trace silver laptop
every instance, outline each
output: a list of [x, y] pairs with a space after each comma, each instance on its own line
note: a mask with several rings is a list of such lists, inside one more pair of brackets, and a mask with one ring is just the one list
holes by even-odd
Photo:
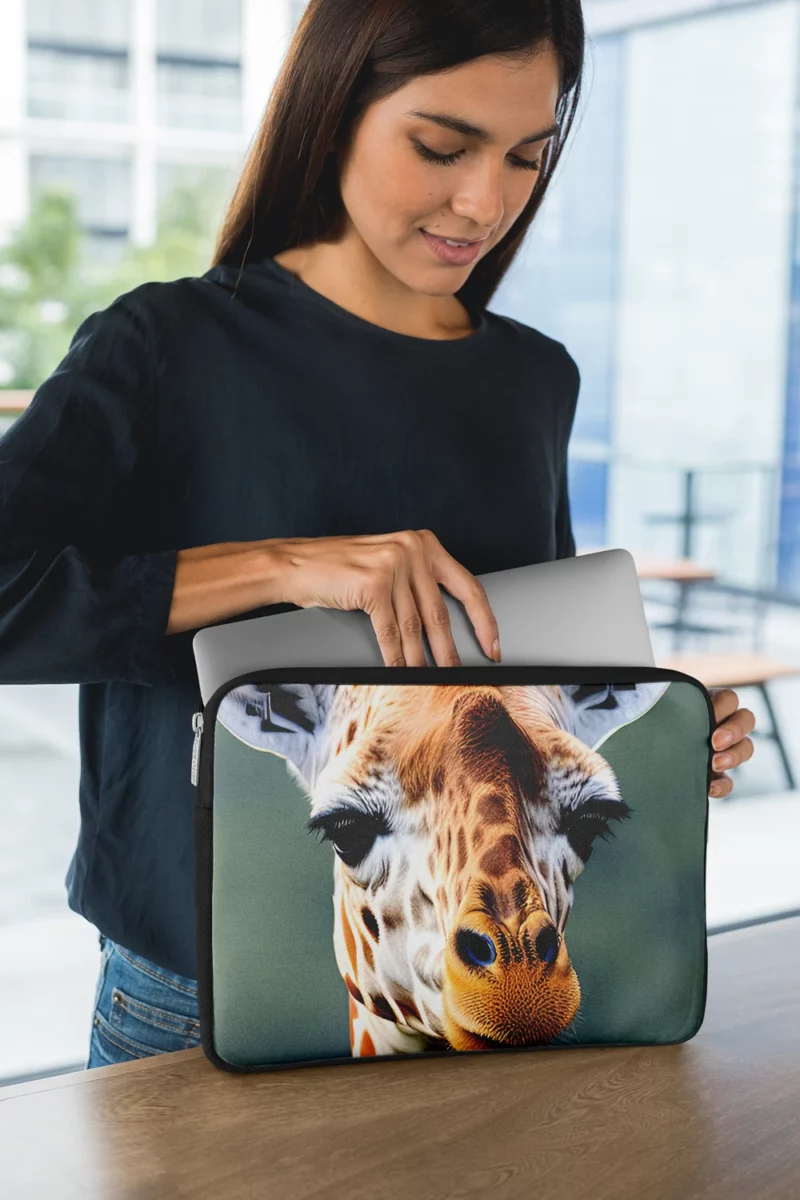
[[[479, 575], [499, 626], [502, 665], [655, 666], [655, 661], [634, 561], [629, 551], [619, 548]], [[205, 704], [219, 687], [234, 678], [260, 668], [384, 665], [369, 615], [359, 610], [344, 611], [322, 608], [307, 608], [209, 626], [195, 633], [193, 645], [202, 699]], [[463, 605], [442, 588], [442, 595], [448, 608], [454, 640], [463, 666], [495, 665], [483, 652]], [[429, 666], [437, 665], [423, 636], [424, 653]]]

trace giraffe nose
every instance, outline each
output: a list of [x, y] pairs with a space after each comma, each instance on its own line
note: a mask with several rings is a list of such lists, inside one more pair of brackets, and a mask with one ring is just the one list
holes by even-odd
[[539, 904], [533, 888], [515, 907], [476, 885], [472, 892], [467, 890], [445, 946], [442, 1008], [445, 1036], [455, 1050], [488, 1048], [499, 1044], [520, 1045], [546, 1043], [567, 1028], [579, 1009], [581, 996], [578, 978], [570, 962], [566, 944], [548, 912]]
[[[455, 940], [456, 952], [463, 963], [470, 967], [489, 967], [497, 959], [497, 950], [494, 940], [488, 935], [463, 926], [458, 930]], [[534, 939], [533, 946], [537, 958], [547, 966], [551, 965], [557, 958], [561, 939], [554, 925], [549, 921], [543, 925]]]
[[549, 923], [542, 927], [535, 939], [534, 946], [537, 956], [545, 963], [549, 965], [554, 961], [558, 953], [560, 938], [555, 926]]
[[497, 956], [497, 951], [494, 943], [490, 937], [486, 934], [462, 927], [458, 932], [455, 940], [457, 954], [465, 965], [469, 966], [488, 967], [494, 962]]

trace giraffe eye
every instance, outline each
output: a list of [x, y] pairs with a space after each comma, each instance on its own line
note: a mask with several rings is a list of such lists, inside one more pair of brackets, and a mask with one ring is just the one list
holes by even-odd
[[383, 814], [366, 812], [350, 808], [315, 815], [308, 824], [310, 831], [321, 833], [323, 838], [331, 843], [336, 853], [346, 866], [353, 868], [359, 865], [366, 857], [379, 837], [389, 832], [389, 827]]
[[574, 852], [585, 864], [591, 855], [594, 841], [599, 837], [607, 841], [607, 835], [614, 836], [609, 824], [611, 820], [622, 820], [630, 817], [631, 809], [624, 801], [613, 799], [606, 800], [595, 798], [586, 801], [574, 809], [562, 809], [561, 822], [558, 832], [566, 836]]

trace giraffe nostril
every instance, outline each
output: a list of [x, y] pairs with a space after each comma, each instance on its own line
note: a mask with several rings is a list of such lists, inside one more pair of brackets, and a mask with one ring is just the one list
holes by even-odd
[[469, 966], [486, 967], [492, 964], [497, 956], [496, 948], [490, 937], [462, 927], [456, 935], [456, 949], [459, 956], [464, 963]]
[[559, 935], [553, 924], [547, 924], [540, 931], [535, 940], [535, 949], [539, 958], [548, 965], [552, 964], [557, 955], [560, 941]]

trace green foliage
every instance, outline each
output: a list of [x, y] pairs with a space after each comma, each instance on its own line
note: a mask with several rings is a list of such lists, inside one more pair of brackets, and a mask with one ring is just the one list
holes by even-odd
[[28, 218], [0, 250], [0, 387], [35, 390], [64, 357], [76, 328], [87, 315], [109, 305], [116, 297], [147, 281], [162, 281], [202, 274], [209, 268], [216, 228], [223, 212], [219, 172], [208, 171], [194, 186], [175, 187], [166, 197], [158, 212], [156, 241], [147, 247], [127, 243], [115, 261], [103, 261], [91, 250], [81, 229], [74, 193], [55, 185], [36, 193]]

